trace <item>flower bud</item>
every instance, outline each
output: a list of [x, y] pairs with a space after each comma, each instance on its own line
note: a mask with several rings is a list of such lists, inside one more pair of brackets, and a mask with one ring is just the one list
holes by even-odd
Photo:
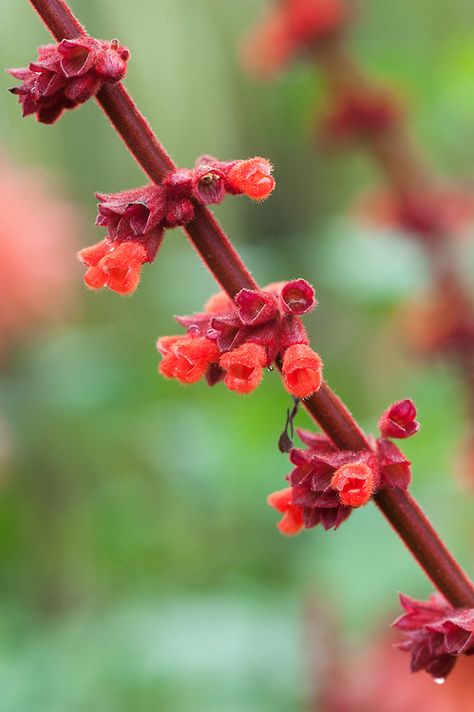
[[267, 198], [273, 190], [275, 186], [275, 181], [271, 174], [273, 169], [271, 163], [266, 159], [260, 157], [256, 157], [251, 159], [240, 161], [236, 161], [229, 170], [226, 176], [226, 181], [231, 192], [246, 194], [250, 198], [254, 200], [263, 200]]
[[281, 298], [285, 310], [293, 314], [300, 315], [305, 314], [312, 310], [317, 304], [315, 297], [314, 288], [305, 280], [302, 278], [285, 283], [281, 291]]
[[244, 325], [255, 326], [263, 324], [278, 315], [277, 299], [269, 292], [246, 289], [242, 289], [235, 297], [235, 303], [237, 303], [239, 316]]
[[414, 402], [410, 399], [404, 399], [393, 404], [384, 412], [379, 421], [379, 428], [382, 436], [392, 438], [406, 438], [415, 434], [419, 429], [420, 425], [416, 420], [417, 411]]

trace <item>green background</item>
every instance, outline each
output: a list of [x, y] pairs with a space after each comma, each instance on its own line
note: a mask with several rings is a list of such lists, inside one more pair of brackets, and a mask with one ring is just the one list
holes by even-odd
[[[267, 374], [260, 389], [248, 398], [200, 383], [187, 389], [156, 375], [155, 337], [179, 331], [171, 315], [198, 311], [216, 286], [183, 234], [170, 232], [155, 264], [144, 270], [141, 287], [133, 298], [85, 291], [77, 266], [75, 308], [66, 323], [34, 335], [3, 364], [0, 380], [1, 409], [12, 429], [15, 447], [0, 492], [0, 712], [149, 712], [276, 712], [302, 709], [315, 682], [308, 677], [304, 609], [311, 599], [337, 620], [341, 638], [357, 650], [380, 623], [398, 615], [397, 591], [426, 597], [431, 586], [373, 505], [358, 512], [337, 532], [309, 531], [294, 539], [281, 538], [275, 527], [277, 516], [264, 502], [268, 493], [283, 486], [289, 463], [276, 447], [289, 401], [276, 374]], [[358, 193], [378, 183], [378, 173], [361, 152], [326, 154], [311, 143], [315, 109], [322, 99], [320, 78], [302, 61], [275, 81], [259, 85], [243, 74], [238, 62], [238, 41], [259, 15], [253, 0], [101, 0], [75, 0], [72, 7], [94, 36], [117, 37], [132, 50], [127, 85], [177, 164], [191, 166], [199, 154], [210, 153], [225, 159], [262, 155], [274, 162], [277, 190], [261, 205], [232, 197], [214, 210], [260, 283], [301, 276], [314, 283], [320, 306], [305, 320], [315, 348], [324, 357], [326, 377], [367, 431], [374, 431], [379, 414], [392, 401], [410, 395], [418, 405], [423, 430], [403, 447], [413, 462], [413, 491], [468, 571], [474, 566], [472, 502], [454, 477], [458, 441], [464, 432], [462, 386], [445, 363], [423, 363], [405, 349], [392, 323], [399, 303], [429, 284], [422, 255], [411, 239], [360, 227], [347, 217], [347, 208]], [[430, 0], [399, 4], [368, 1], [353, 35], [354, 50], [369, 69], [407, 96], [416, 128], [440, 171], [469, 182], [474, 158], [474, 10], [471, 2]], [[18, 163], [44, 167], [83, 213], [82, 247], [100, 240], [104, 232], [95, 227], [95, 191], [111, 192], [142, 184], [144, 177], [93, 101], [64, 117], [52, 128], [21, 118], [15, 99], [6, 92], [12, 78], [0, 76], [0, 142]], [[24, 66], [50, 37], [26, 0], [2, 0], [0, 7], [0, 66]], [[456, 245], [463, 264], [473, 259], [467, 241]], [[309, 419], [301, 412], [297, 424], [309, 427]], [[314, 653], [325, 659], [324, 645]]]

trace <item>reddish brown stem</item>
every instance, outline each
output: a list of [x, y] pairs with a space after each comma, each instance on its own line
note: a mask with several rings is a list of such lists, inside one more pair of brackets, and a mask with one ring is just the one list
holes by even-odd
[[[406, 492], [398, 490], [378, 494], [375, 501], [432, 581], [454, 606], [474, 607], [474, 587], [439, 538], [426, 517], [410, 495]], [[174, 165], [124, 87], [120, 85], [104, 88], [96, 98], [135, 158], [152, 180], [159, 182]], [[232, 297], [243, 287], [254, 288], [258, 286], [210, 212], [204, 208], [197, 208], [196, 219], [186, 228], [189, 237], [216, 279]], [[340, 449], [360, 450], [370, 447], [368, 440], [340, 399], [333, 393], [326, 383], [306, 403], [307, 410]], [[67, 37], [72, 37], [84, 31], [80, 24], [72, 15], [64, 0], [30, 0], [57, 40]]]

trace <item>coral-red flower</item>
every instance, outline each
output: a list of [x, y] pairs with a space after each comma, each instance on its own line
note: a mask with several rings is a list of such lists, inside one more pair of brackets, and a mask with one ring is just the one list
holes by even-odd
[[129, 54], [128, 49], [120, 46], [116, 40], [110, 42], [99, 40], [86, 36], [82, 36], [74, 39], [64, 39], [57, 45], [48, 45], [40, 47], [38, 51], [38, 59], [30, 64], [28, 68], [12, 69], [7, 70], [14, 77], [21, 80], [22, 84], [9, 90], [17, 95], [25, 116], [36, 114], [38, 121], [48, 124], [54, 123], [65, 109], [72, 109], [91, 98], [101, 87], [104, 83], [113, 83], [119, 81], [125, 76]]
[[474, 609], [452, 608], [440, 594], [432, 595], [428, 601], [424, 602], [415, 600], [401, 594], [400, 600], [405, 613], [392, 624], [406, 635], [406, 641], [398, 646], [411, 654], [411, 669], [413, 673], [423, 669], [437, 679], [444, 679], [451, 671], [459, 655], [474, 655]]
[[278, 522], [277, 527], [281, 533], [287, 536], [292, 536], [298, 534], [304, 527], [303, 516], [302, 509], [292, 503], [293, 489], [290, 487], [270, 494], [267, 499], [267, 503], [276, 510], [284, 515], [282, 519]]
[[180, 336], [182, 337], [163, 337], [157, 341], [157, 347], [164, 357], [159, 366], [160, 373], [167, 378], [173, 378], [185, 384], [195, 383], [203, 377], [211, 364], [216, 363], [219, 357], [219, 353], [215, 343], [204, 337]]
[[313, 45], [323, 38], [337, 31], [345, 24], [347, 17], [346, 9], [342, 0], [278, 0], [259, 26], [250, 33], [243, 46], [243, 62], [250, 72], [261, 77], [266, 77], [278, 71], [303, 49]]
[[322, 371], [323, 365], [320, 357], [308, 345], [302, 344], [294, 344], [285, 351], [282, 370], [284, 383], [287, 390], [296, 397], [301, 398], [306, 398], [319, 389], [322, 381]]
[[140, 271], [143, 264], [153, 260], [159, 245], [159, 238], [157, 238], [153, 254], [149, 253], [150, 244], [146, 245], [141, 242], [132, 241], [120, 242], [113, 242], [106, 240], [91, 247], [85, 248], [78, 253], [79, 259], [88, 269], [84, 276], [85, 283], [92, 289], [100, 289], [106, 286], [112, 290], [124, 295], [132, 293], [137, 287], [140, 280]]
[[265, 350], [262, 346], [254, 343], [244, 343], [239, 347], [222, 355], [219, 362], [220, 367], [225, 371], [225, 376], [224, 380], [226, 385], [229, 389], [241, 394], [247, 394], [254, 390], [261, 382], [263, 375], [263, 368], [266, 364], [267, 358]]
[[411, 399], [404, 399], [393, 404], [381, 415], [378, 426], [382, 436], [390, 438], [406, 438], [411, 436], [418, 432], [420, 425], [416, 420], [417, 411], [415, 405]]
[[336, 470], [331, 481], [331, 487], [339, 492], [339, 496], [341, 504], [356, 508], [361, 506], [367, 503], [372, 495], [374, 487], [374, 473], [373, 469], [363, 462], [356, 462], [344, 464]]

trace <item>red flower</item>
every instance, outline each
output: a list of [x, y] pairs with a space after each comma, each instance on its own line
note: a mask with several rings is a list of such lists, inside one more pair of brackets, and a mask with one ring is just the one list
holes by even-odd
[[119, 81], [125, 76], [129, 54], [127, 49], [120, 46], [116, 40], [110, 42], [99, 40], [86, 36], [82, 36], [72, 40], [63, 40], [57, 45], [47, 45], [39, 48], [37, 61], [33, 62], [26, 68], [8, 70], [11, 75], [24, 83], [9, 90], [18, 96], [23, 109], [23, 115], [36, 114], [38, 121], [48, 124], [55, 122], [65, 109], [71, 109], [91, 98], [101, 87], [104, 83], [111, 83]]
[[339, 497], [342, 504], [355, 508], [363, 505], [367, 503], [372, 495], [374, 487], [374, 474], [373, 469], [363, 462], [344, 464], [336, 470], [331, 481], [331, 487], [339, 492]]
[[163, 337], [157, 341], [157, 349], [162, 353], [163, 357], [159, 367], [160, 373], [167, 378], [174, 378], [182, 383], [188, 384], [195, 383], [203, 377], [211, 364], [216, 363], [219, 357], [218, 350], [215, 343], [203, 337], [180, 336], [182, 337]]
[[323, 365], [320, 357], [307, 344], [293, 344], [285, 351], [282, 370], [285, 387], [294, 396], [300, 398], [306, 398], [319, 389], [322, 381], [322, 371]]
[[420, 425], [416, 420], [417, 411], [415, 405], [411, 399], [404, 399], [393, 404], [383, 413], [379, 421], [378, 427], [383, 437], [404, 439], [411, 436], [418, 432]]
[[141, 267], [145, 263], [153, 260], [160, 243], [161, 238], [157, 237], [153, 248], [154, 252], [150, 253], [150, 243], [146, 244], [137, 241], [113, 242], [107, 240], [82, 250], [77, 254], [83, 264], [89, 268], [84, 276], [84, 280], [91, 289], [99, 289], [106, 286], [121, 294], [130, 294], [137, 288], [140, 278]]
[[247, 394], [254, 390], [261, 382], [263, 375], [263, 368], [266, 364], [267, 359], [265, 349], [260, 345], [253, 343], [244, 343], [240, 347], [221, 356], [219, 363], [220, 367], [225, 371], [225, 376], [224, 380], [226, 385], [229, 389], [241, 394]]
[[341, 0], [278, 0], [273, 10], [250, 34], [243, 47], [243, 61], [250, 71], [261, 77], [265, 77], [278, 71], [303, 49], [313, 45], [323, 38], [339, 30], [346, 21], [346, 10]]
[[298, 534], [304, 527], [302, 509], [292, 503], [293, 489], [290, 487], [270, 494], [267, 499], [267, 503], [276, 510], [284, 515], [282, 519], [278, 522], [277, 527], [281, 533], [288, 536], [292, 536]]
[[406, 634], [406, 641], [398, 646], [403, 650], [411, 653], [411, 668], [413, 673], [423, 669], [437, 679], [444, 679], [451, 671], [459, 655], [474, 655], [474, 609], [452, 608], [440, 594], [432, 595], [427, 602], [416, 601], [402, 594], [400, 600], [405, 613], [395, 621], [393, 625]]

